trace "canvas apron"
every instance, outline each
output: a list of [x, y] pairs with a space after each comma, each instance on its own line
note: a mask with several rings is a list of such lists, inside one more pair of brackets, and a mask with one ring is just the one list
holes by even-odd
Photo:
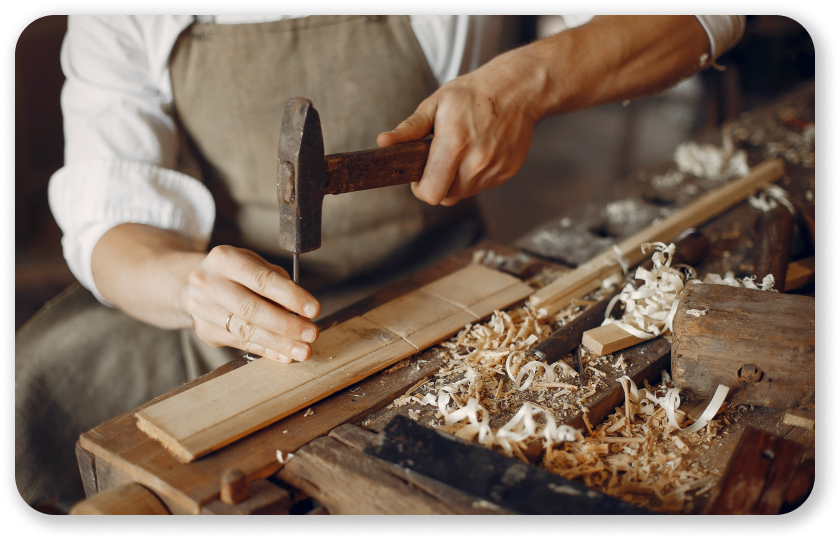
[[[277, 249], [276, 154], [280, 117], [288, 97], [308, 96], [320, 112], [327, 153], [374, 147], [377, 133], [395, 128], [437, 86], [406, 17], [375, 17], [329, 16], [242, 25], [196, 24], [185, 30], [172, 52], [170, 67], [178, 119], [186, 134], [180, 169], [189, 171], [196, 162], [217, 203], [217, 221], [213, 242], [249, 247], [266, 256], [283, 256]], [[66, 510], [84, 496], [73, 448], [79, 434], [230, 360], [237, 352], [230, 349], [214, 349], [201, 342], [192, 329], [169, 331], [155, 328], [98, 303], [88, 291], [76, 285], [52, 301], [16, 333], [15, 342], [15, 469], [17, 488], [30, 505], [47, 502]], [[303, 258], [302, 272], [315, 286], [365, 273], [376, 287], [398, 268], [407, 269], [419, 253], [430, 259], [461, 249], [481, 232], [474, 205], [457, 205], [455, 210], [434, 208], [413, 199], [408, 185], [324, 198], [323, 248]]]

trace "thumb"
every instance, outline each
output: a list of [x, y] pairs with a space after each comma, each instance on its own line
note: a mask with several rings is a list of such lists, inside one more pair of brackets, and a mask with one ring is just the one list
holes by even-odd
[[420, 140], [427, 136], [431, 131], [434, 124], [436, 105], [432, 102], [427, 100], [420, 104], [414, 114], [399, 124], [393, 131], [380, 133], [377, 138], [377, 143], [381, 148], [395, 144]]

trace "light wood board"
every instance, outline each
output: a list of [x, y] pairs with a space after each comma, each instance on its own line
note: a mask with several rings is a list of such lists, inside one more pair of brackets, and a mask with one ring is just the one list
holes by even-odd
[[627, 332], [621, 328], [613, 324], [594, 328], [585, 332], [582, 337], [582, 345], [597, 356], [603, 356], [646, 341], [646, 339], [637, 337]]
[[453, 334], [464, 326], [527, 297], [533, 290], [515, 277], [478, 265], [471, 265], [370, 311], [324, 331], [313, 345], [313, 356], [309, 361], [287, 365], [267, 359], [261, 359], [142, 410], [136, 414], [139, 429], [159, 441], [182, 461], [190, 462], [295, 412]]
[[[641, 245], [650, 242], [671, 242], [686, 229], [698, 226], [727, 210], [753, 193], [780, 178], [784, 172], [784, 161], [777, 159], [763, 162], [750, 170], [746, 176], [729, 182], [705, 194], [660, 222], [637, 233], [616, 245], [621, 256], [629, 261], [630, 267], [639, 264], [645, 256], [641, 251]], [[610, 248], [534, 293], [530, 300], [534, 309], [545, 309], [550, 315], [565, 307], [576, 296], [581, 296], [597, 288], [603, 279], [620, 270], [615, 249]]]

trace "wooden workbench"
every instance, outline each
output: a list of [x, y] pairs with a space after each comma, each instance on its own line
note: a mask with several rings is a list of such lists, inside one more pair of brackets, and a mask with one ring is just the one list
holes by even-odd
[[[440, 347], [433, 347], [316, 404], [310, 416], [301, 411], [205, 457], [188, 464], [179, 463], [166, 449], [136, 429], [134, 412], [246, 364], [239, 359], [81, 435], [76, 451], [87, 496], [136, 482], [151, 490], [171, 513], [247, 513], [288, 511], [289, 505], [308, 496], [332, 512], [377, 513], [505, 513], [509, 511], [489, 501], [383, 463], [361, 452], [371, 442], [372, 432], [346, 426], [352, 423], [378, 432], [395, 415], [407, 412], [408, 406], [388, 406], [397, 397], [445, 364]], [[322, 329], [360, 314], [470, 263], [476, 250], [482, 250], [481, 262], [522, 278], [542, 282], [591, 258], [611, 243], [618, 242], [717, 185], [708, 180], [688, 179], [677, 189], [652, 185], [650, 179], [675, 167], [669, 162], [617, 182], [601, 199], [572, 215], [563, 216], [528, 233], [511, 248], [486, 242], [403, 280], [319, 322]], [[733, 271], [739, 277], [753, 273], [757, 239], [754, 225], [759, 212], [744, 202], [700, 228], [712, 243], [709, 253], [698, 269], [700, 273]], [[723, 429], [710, 447], [692, 456], [705, 462], [709, 468], [723, 471], [744, 429], [750, 425], [806, 445], [805, 458], [814, 458], [814, 431], [784, 424], [782, 410], [754, 408], [743, 412], [739, 421]], [[791, 260], [815, 255], [807, 232], [813, 225], [814, 168], [787, 162], [787, 176], [779, 183], [811, 217], [798, 220]], [[773, 121], [782, 109], [790, 109], [801, 121], [814, 122], [814, 92], [812, 84], [785, 96], [740, 122], [754, 126]], [[222, 477], [238, 470], [252, 486], [252, 497], [239, 504], [227, 505], [219, 501]], [[281, 468], [276, 452], [293, 453], [302, 449], [314, 464], [320, 458], [327, 476], [307, 476], [307, 468]], [[746, 145], [751, 166], [768, 157], [760, 147]], [[617, 201], [633, 211], [620, 214], [607, 211], [608, 205]], [[659, 345], [639, 348], [640, 353], [664, 357]], [[720, 145], [720, 133], [711, 133], [704, 140]], [[813, 284], [796, 293], [814, 295]], [[329, 478], [329, 490], [323, 488], [324, 478]]]

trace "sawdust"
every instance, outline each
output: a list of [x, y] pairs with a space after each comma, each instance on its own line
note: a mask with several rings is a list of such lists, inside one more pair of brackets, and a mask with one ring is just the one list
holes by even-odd
[[[678, 431], [669, 424], [664, 410], [650, 402], [638, 407], [630, 403], [599, 425], [591, 426], [587, 416], [587, 401], [627, 372], [630, 366], [624, 355], [593, 357], [585, 351], [582, 359], [589, 376], [587, 384], [582, 385], [569, 357], [562, 359], [549, 370], [539, 366], [529, 367], [524, 352], [553, 331], [575, 319], [591, 301], [596, 301], [607, 293], [599, 290], [548, 319], [541, 319], [527, 306], [496, 312], [487, 323], [470, 325], [442, 345], [448, 358], [447, 364], [414, 391], [395, 400], [394, 406], [410, 405], [408, 416], [422, 423], [469, 441], [481, 438], [480, 423], [486, 413], [488, 430], [483, 444], [524, 462], [532, 462], [563, 477], [577, 480], [628, 501], [661, 512], [687, 512], [691, 510], [693, 497], [712, 487], [717, 476], [684, 455], [688, 450], [713, 437], [719, 428], [719, 419], [697, 433], [675, 435]], [[582, 412], [586, 433], [569, 428], [567, 440], [552, 439], [548, 427], [570, 421]], [[658, 388], [647, 388], [661, 397], [673, 386], [667, 374]], [[444, 394], [454, 408], [442, 414], [439, 400]], [[460, 411], [464, 412], [457, 422], [447, 423], [446, 418]], [[471, 421], [467, 411], [471, 402], [476, 421]], [[688, 423], [681, 410], [676, 413], [682, 424]], [[543, 410], [552, 415], [549, 421]]]

